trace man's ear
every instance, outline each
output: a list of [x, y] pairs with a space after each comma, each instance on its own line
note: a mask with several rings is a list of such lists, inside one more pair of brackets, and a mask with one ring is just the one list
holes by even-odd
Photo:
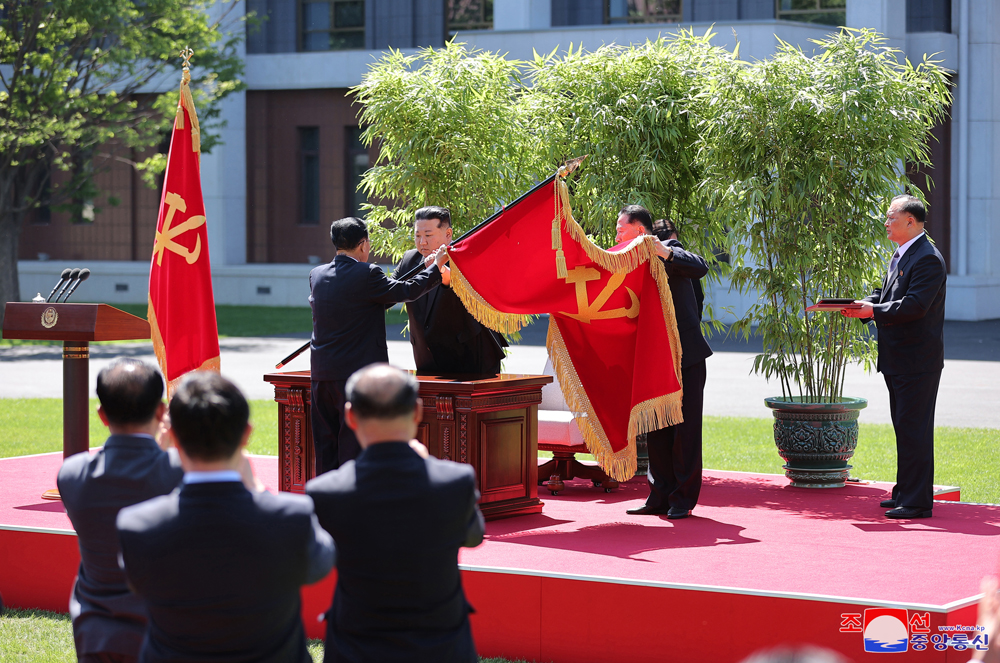
[[251, 436], [253, 429], [252, 425], [248, 423], [243, 433], [240, 444], [240, 448], [244, 449], [247, 445]]
[[168, 407], [165, 402], [161, 401], [158, 405], [155, 411], [154, 416], [155, 421], [158, 423], [162, 422], [168, 411]]
[[356, 415], [350, 403], [345, 403], [345, 420], [351, 430], [357, 431], [358, 427], [358, 423]]
[[98, 405], [97, 413], [101, 421], [106, 427], [110, 426], [106, 413], [101, 405]]
[[415, 423], [419, 425], [421, 421], [423, 405], [422, 399], [418, 397], [416, 401], [415, 409], [413, 415], [413, 419]]

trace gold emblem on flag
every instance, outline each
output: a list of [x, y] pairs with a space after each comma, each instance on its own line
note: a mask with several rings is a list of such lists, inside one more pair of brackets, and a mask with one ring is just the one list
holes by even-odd
[[58, 313], [54, 307], [48, 307], [42, 312], [41, 319], [41, 325], [46, 328], [49, 329], [55, 326], [58, 321]]
[[592, 302], [588, 300], [587, 289], [587, 282], [601, 279], [600, 272], [596, 269], [588, 267], [579, 266], [568, 271], [565, 282], [574, 284], [578, 309], [577, 313], [560, 313], [588, 324], [593, 320], [612, 319], [626, 317], [632, 319], [638, 316], [640, 308], [639, 297], [629, 288], [625, 288], [631, 299], [631, 305], [627, 308], [623, 307], [607, 310], [601, 309], [627, 278], [625, 274], [612, 274], [610, 278], [596, 299]]
[[177, 211], [184, 213], [186, 209], [186, 203], [182, 197], [172, 192], [167, 192], [164, 198], [167, 207], [167, 211], [162, 230], [156, 232], [153, 252], [156, 259], [157, 265], [161, 265], [164, 250], [168, 250], [177, 254], [184, 258], [188, 264], [193, 264], [198, 260], [201, 250], [200, 236], [195, 232], [195, 247], [190, 250], [174, 241], [176, 237], [205, 225], [206, 217], [201, 215], [193, 216], [176, 226], [171, 227], [174, 216]]

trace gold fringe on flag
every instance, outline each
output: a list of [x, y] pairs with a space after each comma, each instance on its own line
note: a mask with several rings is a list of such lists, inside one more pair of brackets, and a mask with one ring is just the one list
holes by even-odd
[[516, 332], [531, 322], [531, 315], [504, 313], [494, 308], [471, 286], [462, 273], [453, 257], [450, 259], [451, 278], [450, 286], [465, 307], [478, 322], [500, 333], [511, 334]]
[[608, 437], [594, 411], [588, 396], [577, 373], [555, 317], [550, 317], [546, 345], [557, 378], [565, 400], [574, 417], [586, 445], [604, 471], [617, 481], [624, 482], [634, 476], [637, 468], [636, 447], [635, 436], [629, 435], [627, 446], [618, 452], [612, 450]]
[[[159, 324], [151, 301], [148, 301], [147, 318], [150, 325], [151, 338], [155, 355], [166, 383], [167, 391], [167, 400], [169, 401], [180, 382], [188, 374], [186, 373], [172, 380], [167, 380], [168, 370], [165, 347], [160, 331]], [[220, 357], [216, 356], [206, 360], [196, 370], [212, 370], [221, 373], [221, 364]]]

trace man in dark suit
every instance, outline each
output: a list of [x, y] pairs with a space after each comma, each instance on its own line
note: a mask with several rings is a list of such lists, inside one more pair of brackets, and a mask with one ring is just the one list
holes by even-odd
[[352, 373], [368, 364], [388, 361], [385, 325], [385, 309], [393, 304], [413, 301], [441, 283], [450, 273], [441, 271], [448, 259], [445, 246], [431, 253], [425, 261], [426, 268], [413, 278], [404, 282], [388, 278], [379, 266], [368, 264], [370, 245], [365, 221], [354, 217], [334, 221], [331, 227], [331, 239], [337, 250], [335, 261], [315, 268], [310, 274], [310, 302], [313, 314], [313, 331], [311, 345], [311, 419], [317, 475], [336, 468], [355, 457], [360, 451], [356, 437], [344, 421], [344, 385]]
[[[469, 313], [453, 290], [445, 286], [431, 291], [406, 305], [409, 321], [409, 334], [417, 370], [421, 374], [499, 374], [507, 343], [501, 335], [482, 325]], [[450, 244], [452, 237], [450, 213], [447, 208], [431, 206], [418, 209], [415, 214], [414, 239], [416, 248], [404, 254], [396, 273], [405, 274], [421, 263], [440, 246]]]
[[300, 586], [321, 580], [334, 565], [334, 548], [330, 536], [320, 528], [308, 496], [269, 493], [254, 479], [244, 450], [251, 431], [248, 404], [236, 386], [215, 372], [193, 372], [182, 381], [170, 402], [171, 436], [186, 472], [182, 486], [172, 493], [122, 510], [117, 519], [124, 570], [130, 585], [149, 605], [149, 625], [139, 658], [142, 663], [193, 661], [311, 663], [301, 617]]
[[313, 498], [321, 525], [332, 534], [338, 546], [337, 583], [331, 608], [327, 616], [325, 663], [411, 663], [471, 663], [478, 661], [467, 617], [471, 609], [465, 598], [456, 559], [460, 547], [474, 547], [482, 541], [485, 523], [478, 508], [474, 469], [468, 465], [428, 457], [426, 449], [415, 440], [421, 407], [416, 378], [384, 363], [364, 368], [348, 380], [346, 417], [364, 448], [360, 456], [339, 469], [307, 482], [306, 493]]
[[77, 533], [81, 562], [69, 605], [78, 660], [87, 663], [136, 661], [146, 628], [147, 611], [143, 600], [128, 590], [125, 576], [118, 563], [119, 548], [115, 520], [120, 509], [172, 491], [181, 481], [183, 473], [176, 451], [163, 451], [154, 439], [167, 409], [162, 400], [163, 380], [155, 369], [134, 359], [116, 359], [97, 376], [98, 416], [112, 433], [101, 449], [92, 455], [88, 452], [73, 455], [64, 462], [58, 474], [57, 483], [64, 507]]
[[928, 239], [924, 231], [926, 210], [918, 198], [902, 194], [891, 201], [885, 223], [888, 239], [898, 245], [882, 283], [869, 297], [859, 301], [861, 308], [841, 311], [845, 316], [874, 321], [878, 332], [878, 353], [877, 368], [883, 375], [888, 389], [897, 450], [897, 475], [890, 499], [881, 501], [881, 507], [892, 507], [884, 515], [896, 519], [926, 518], [931, 516], [933, 504], [933, 427], [937, 393], [944, 362], [943, 324], [944, 320], [947, 270], [943, 256]]
[[[649, 462], [647, 476], [650, 492], [644, 505], [626, 511], [634, 515], [666, 515], [670, 519], [687, 518], [698, 501], [702, 480], [702, 439], [703, 395], [706, 378], [706, 359], [712, 352], [701, 331], [701, 304], [694, 286], [708, 271], [707, 262], [700, 256], [685, 250], [676, 237], [676, 231], [671, 223], [666, 236], [671, 238], [661, 242], [659, 250], [669, 281], [681, 346], [682, 358], [681, 369], [683, 393], [682, 406], [683, 423], [646, 433]], [[628, 241], [641, 235], [654, 233], [652, 218], [649, 211], [637, 204], [624, 207], [617, 222], [617, 242]]]

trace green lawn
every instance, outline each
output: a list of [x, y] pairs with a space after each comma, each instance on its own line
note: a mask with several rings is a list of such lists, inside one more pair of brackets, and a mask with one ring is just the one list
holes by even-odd
[[[1000, 430], [991, 429], [937, 427], [935, 433], [935, 483], [960, 486], [963, 501], [1000, 504], [1000, 475], [985, 468], [995, 468], [997, 454], [1000, 449]], [[704, 464], [706, 468], [782, 474], [781, 461], [774, 447], [771, 419], [720, 417], [705, 417], [704, 444]], [[62, 399], [0, 399], [0, 458], [61, 450]], [[893, 481], [895, 474], [895, 447], [891, 424], [860, 424], [858, 449], [852, 461], [852, 476], [870, 480]], [[249, 447], [251, 454], [277, 455], [277, 403], [267, 400], [251, 400], [251, 420], [254, 428]], [[108, 433], [96, 416], [96, 400], [91, 399], [90, 433], [92, 446], [101, 445]]]

